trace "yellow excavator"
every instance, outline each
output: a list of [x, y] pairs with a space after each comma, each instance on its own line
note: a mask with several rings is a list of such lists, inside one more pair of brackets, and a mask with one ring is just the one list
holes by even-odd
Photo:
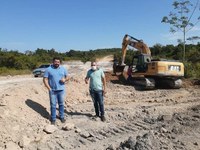
[[139, 40], [127, 34], [126, 34], [123, 39], [122, 44], [122, 61], [118, 65], [117, 61], [114, 61], [113, 67], [113, 71], [115, 74], [120, 72], [123, 73], [126, 65], [124, 64], [128, 45], [138, 50], [140, 53], [139, 55], [133, 56], [133, 59], [131, 65], [130, 64], [127, 72], [128, 76], [127, 81], [134, 85], [138, 86], [142, 89], [153, 89], [157, 86], [160, 86], [168, 88], [175, 89], [181, 88], [182, 84], [182, 80], [181, 79], [184, 75], [184, 67], [183, 63], [175, 61], [163, 60], [157, 59], [153, 59], [151, 55], [151, 52], [148, 46], [141, 40]]

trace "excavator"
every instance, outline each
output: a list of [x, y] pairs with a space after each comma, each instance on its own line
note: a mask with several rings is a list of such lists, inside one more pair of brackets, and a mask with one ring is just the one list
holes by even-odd
[[182, 82], [181, 78], [183, 78], [184, 74], [184, 67], [183, 63], [175, 61], [163, 60], [157, 59], [153, 59], [151, 55], [151, 52], [149, 48], [143, 41], [144, 40], [139, 40], [127, 34], [126, 34], [123, 39], [122, 44], [122, 56], [121, 63], [115, 63], [118, 61], [114, 61], [113, 67], [113, 71], [115, 74], [120, 72], [121, 73], [125, 72], [124, 71], [125, 66], [126, 68], [125, 59], [128, 45], [139, 51], [139, 54], [134, 56], [133, 57], [132, 63], [130, 64], [127, 72], [128, 76], [127, 81], [131, 84], [136, 85], [142, 89], [153, 89], [156, 87], [162, 86], [168, 88], [173, 89], [177, 89], [181, 88], [182, 84]]

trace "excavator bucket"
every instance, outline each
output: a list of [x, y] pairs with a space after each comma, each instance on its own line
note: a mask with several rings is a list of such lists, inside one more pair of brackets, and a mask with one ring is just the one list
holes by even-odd
[[113, 73], [115, 74], [119, 73], [123, 73], [125, 66], [126, 65], [118, 65], [114, 64], [113, 67]]

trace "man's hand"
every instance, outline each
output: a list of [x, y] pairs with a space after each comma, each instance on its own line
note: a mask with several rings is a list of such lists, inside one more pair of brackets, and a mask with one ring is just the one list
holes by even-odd
[[85, 83], [88, 84], [88, 80], [90, 79], [86, 78], [85, 79]]
[[64, 78], [61, 78], [60, 82], [63, 83], [67, 82], [66, 81], [66, 78], [62, 77]]
[[103, 90], [103, 96], [105, 96], [107, 92], [105, 91], [107, 90]]
[[67, 77], [63, 77], [60, 81], [61, 83], [65, 83], [65, 82], [69, 81], [70, 77], [68, 75]]

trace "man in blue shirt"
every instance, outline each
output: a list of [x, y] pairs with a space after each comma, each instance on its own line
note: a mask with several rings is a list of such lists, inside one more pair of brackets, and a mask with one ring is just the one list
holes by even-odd
[[89, 79], [90, 81], [89, 88], [90, 94], [92, 98], [94, 105], [95, 109], [96, 117], [100, 117], [103, 122], [105, 121], [104, 102], [104, 97], [103, 97], [106, 92], [106, 82], [105, 75], [102, 69], [97, 67], [97, 63], [95, 62], [91, 62], [91, 68], [92, 69], [88, 70], [85, 80], [85, 83], [88, 84]]
[[50, 103], [51, 117], [51, 124], [55, 125], [56, 117], [56, 106], [58, 100], [59, 110], [59, 116], [62, 123], [66, 122], [65, 121], [64, 114], [64, 105], [65, 87], [65, 83], [68, 79], [69, 81], [67, 70], [62, 66], [60, 66], [61, 60], [60, 58], [55, 57], [54, 56], [52, 65], [49, 66], [46, 70], [44, 74], [43, 80], [44, 84], [47, 88], [49, 92]]

